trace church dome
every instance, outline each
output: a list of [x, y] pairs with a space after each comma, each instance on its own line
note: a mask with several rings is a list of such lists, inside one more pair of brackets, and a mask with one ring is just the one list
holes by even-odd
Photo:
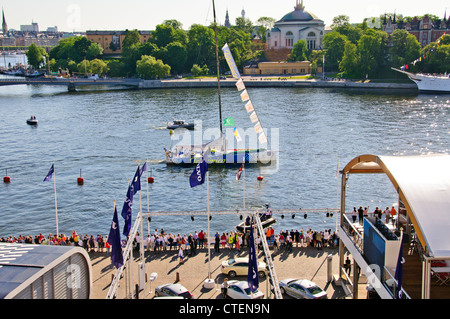
[[295, 6], [295, 10], [287, 14], [280, 20], [277, 22], [294, 22], [305, 21], [318, 20], [317, 16], [303, 9], [305, 9], [305, 8], [303, 4], [303, 0], [301, 0], [301, 2], [297, 0], [297, 5]]
[[285, 15], [279, 22], [283, 22], [300, 21], [310, 21], [315, 19], [319, 19], [315, 15], [306, 11], [300, 10], [295, 10]]

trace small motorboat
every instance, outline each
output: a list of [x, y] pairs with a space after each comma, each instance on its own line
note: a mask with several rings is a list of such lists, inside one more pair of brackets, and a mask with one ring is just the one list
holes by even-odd
[[[264, 213], [260, 213], [261, 224], [264, 230], [273, 224], [276, 223], [276, 218], [272, 216], [267, 215]], [[250, 221], [249, 217], [247, 217], [247, 220], [243, 222], [236, 226], [236, 230], [241, 233], [245, 233], [251, 230]]]
[[28, 123], [26, 124], [33, 125], [37, 125], [38, 123], [38, 121], [35, 116], [31, 116], [26, 122]]
[[181, 128], [190, 129], [194, 129], [195, 125], [194, 123], [187, 123], [183, 120], [174, 120], [173, 122], [169, 123], [168, 124], [167, 129], [174, 129]]

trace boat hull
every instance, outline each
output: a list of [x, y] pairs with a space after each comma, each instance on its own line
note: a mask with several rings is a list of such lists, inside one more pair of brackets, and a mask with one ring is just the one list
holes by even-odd
[[[263, 230], [277, 222], [275, 217], [271, 217], [261, 221], [262, 226]], [[245, 225], [245, 222], [243, 222], [236, 226], [236, 230], [239, 232], [244, 233], [248, 231], [250, 231], [252, 226], [248, 225]]]
[[168, 124], [167, 129], [171, 129], [174, 130], [179, 128], [183, 128], [187, 129], [192, 130], [195, 128], [195, 124], [185, 124], [181, 125], [173, 124], [174, 125], [169, 125]]
[[[226, 153], [212, 153], [206, 157], [207, 164], [226, 165], [251, 164], [270, 164], [276, 160], [276, 153], [272, 151], [268, 150], [246, 150], [242, 151], [230, 151]], [[202, 161], [202, 157], [198, 155], [184, 156], [170, 156], [166, 154], [166, 165], [183, 165], [185, 166], [196, 165]]]
[[406, 74], [409, 78], [411, 80], [416, 84], [420, 93], [437, 93], [446, 94], [450, 93], [450, 77], [446, 75], [440, 75], [436, 76], [423, 74], [415, 74], [398, 69], [392, 68], [394, 70]]

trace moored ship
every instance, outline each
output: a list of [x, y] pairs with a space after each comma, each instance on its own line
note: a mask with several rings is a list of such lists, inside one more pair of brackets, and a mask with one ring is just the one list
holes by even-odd
[[415, 82], [418, 88], [419, 92], [424, 93], [450, 93], [450, 75], [437, 75], [419, 74], [421, 73], [415, 74], [394, 68], [391, 69], [405, 74], [414, 82]]

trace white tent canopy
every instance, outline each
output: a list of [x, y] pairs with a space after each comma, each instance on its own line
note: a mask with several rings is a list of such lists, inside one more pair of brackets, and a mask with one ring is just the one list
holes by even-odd
[[446, 235], [450, 229], [450, 155], [436, 154], [432, 155], [408, 156], [388, 156], [362, 155], [355, 158], [346, 165], [343, 171], [344, 174], [359, 173], [386, 173], [397, 190], [406, 208], [422, 246], [427, 249], [430, 255], [442, 257], [450, 256], [450, 237]]

